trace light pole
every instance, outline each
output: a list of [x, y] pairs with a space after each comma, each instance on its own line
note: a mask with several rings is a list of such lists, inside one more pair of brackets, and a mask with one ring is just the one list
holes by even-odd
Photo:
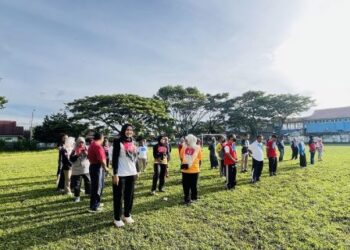
[[34, 112], [37, 110], [33, 109], [32, 112], [30, 126], [30, 142], [32, 140], [33, 134], [33, 126]]

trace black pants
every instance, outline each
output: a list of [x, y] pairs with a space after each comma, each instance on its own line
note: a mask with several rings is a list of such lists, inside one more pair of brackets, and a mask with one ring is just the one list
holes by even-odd
[[165, 183], [165, 178], [167, 171], [167, 165], [165, 164], [154, 164], [154, 173], [153, 178], [152, 191], [155, 191], [157, 187], [157, 183], [159, 179], [159, 181], [158, 190], [160, 191], [162, 190]]
[[101, 199], [103, 191], [104, 183], [104, 171], [101, 165], [97, 165], [92, 164], [90, 167], [91, 188], [90, 205], [90, 209], [95, 210], [100, 206]]
[[269, 168], [270, 176], [273, 175], [275, 175], [277, 171], [277, 157], [269, 157]]
[[264, 165], [263, 161], [258, 161], [253, 158], [252, 171], [252, 182], [254, 182], [254, 183], [260, 180], [260, 178], [263, 168], [263, 163]]
[[279, 161], [282, 162], [284, 157], [284, 148], [280, 148], [282, 149], [279, 149], [279, 153], [280, 153], [279, 157]]
[[182, 180], [184, 195], [184, 200], [186, 204], [192, 200], [197, 200], [197, 186], [199, 173], [182, 173]]
[[57, 176], [59, 176], [58, 184], [57, 189], [58, 190], [63, 190], [65, 187], [65, 179], [64, 172], [61, 167], [59, 170], [58, 168]]
[[304, 155], [300, 155], [299, 159], [300, 157], [300, 167], [306, 167], [307, 166], [307, 162], [305, 154]]
[[224, 162], [224, 161], [222, 158], [220, 161], [220, 175], [222, 176], [226, 176], [226, 168]]
[[227, 189], [231, 189], [235, 187], [236, 185], [236, 178], [237, 170], [235, 165], [226, 165], [226, 171], [227, 181], [226, 185]]
[[88, 174], [85, 174], [81, 175], [72, 175], [71, 178], [71, 189], [73, 190], [75, 198], [80, 196], [80, 192], [82, 179], [84, 180], [85, 190], [85, 194], [90, 194], [91, 192], [91, 186], [90, 175]]
[[114, 219], [118, 221], [121, 220], [122, 210], [122, 198], [124, 198], [124, 216], [126, 217], [130, 217], [130, 214], [132, 210], [133, 205], [134, 193], [135, 182], [136, 176], [128, 176], [124, 177], [119, 177], [119, 181], [118, 186], [113, 184], [113, 193], [114, 215]]
[[292, 151], [292, 160], [297, 159], [298, 159], [298, 148], [296, 147], [294, 148], [293, 146]]
[[315, 152], [310, 152], [310, 162], [312, 166], [314, 164]]

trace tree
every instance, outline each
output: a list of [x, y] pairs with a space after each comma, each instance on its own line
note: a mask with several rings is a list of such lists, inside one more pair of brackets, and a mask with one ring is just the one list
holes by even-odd
[[206, 101], [205, 108], [207, 111], [206, 120], [202, 125], [202, 126], [205, 130], [204, 134], [205, 133], [220, 133], [225, 130], [225, 117], [224, 112], [227, 108], [227, 100], [230, 94], [226, 93], [220, 93], [222, 94], [217, 94], [213, 95], [209, 94], [206, 95], [207, 100]]
[[128, 122], [133, 124], [137, 133], [140, 134], [145, 134], [150, 132], [156, 127], [161, 127], [169, 118], [164, 105], [162, 101], [130, 94], [117, 94], [113, 95], [99, 95], [75, 100], [72, 102], [67, 104], [67, 109], [72, 113], [75, 120], [88, 122], [93, 126], [105, 126], [114, 131], [120, 132], [120, 129], [122, 125]]
[[62, 134], [67, 134], [76, 138], [77, 137], [83, 135], [85, 131], [87, 131], [89, 125], [85, 124], [78, 123], [75, 121], [71, 119], [73, 118], [68, 117], [67, 113], [63, 112], [64, 113], [59, 113], [50, 115], [45, 117], [42, 125], [34, 128], [34, 139], [41, 142], [50, 143], [55, 143], [60, 141]]
[[302, 112], [309, 110], [313, 106], [315, 105], [315, 101], [309, 97], [305, 96], [288, 94], [282, 94], [278, 95], [273, 95], [271, 99], [271, 109], [273, 113], [273, 120], [274, 126], [276, 133], [281, 134], [282, 127], [288, 117], [298, 115]]
[[3, 109], [5, 104], [8, 102], [5, 98], [6, 97], [0, 96], [0, 109]]
[[262, 91], [248, 91], [240, 96], [229, 100], [228, 109], [224, 111], [229, 115], [228, 124], [232, 127], [236, 128], [237, 131], [248, 131], [254, 136], [263, 131], [271, 130], [271, 132], [280, 133], [283, 124], [287, 117], [298, 114], [309, 109], [315, 102], [310, 97], [288, 94], [275, 95], [267, 94]]
[[228, 123], [230, 128], [235, 128], [236, 131], [246, 131], [250, 132], [255, 137], [266, 125], [272, 118], [270, 102], [271, 102], [271, 95], [267, 95], [262, 91], [248, 91], [240, 96], [232, 99], [228, 102], [232, 105], [228, 105], [229, 109], [225, 111], [228, 115]]
[[205, 107], [207, 98], [205, 94], [201, 93], [197, 88], [193, 87], [188, 87], [186, 88], [180, 85], [172, 86], [171, 85], [160, 88], [155, 96], [156, 99], [161, 100], [166, 104], [167, 111], [172, 119], [172, 125], [177, 135], [183, 136], [195, 130], [195, 129], [204, 118], [208, 112]]

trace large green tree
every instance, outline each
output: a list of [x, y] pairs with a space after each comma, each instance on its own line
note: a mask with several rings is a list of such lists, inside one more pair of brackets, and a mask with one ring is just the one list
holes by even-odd
[[272, 115], [272, 120], [276, 133], [281, 134], [282, 127], [288, 117], [298, 115], [302, 112], [309, 110], [313, 106], [315, 105], [315, 101], [311, 97], [298, 95], [298, 94], [292, 95], [294, 94], [281, 94], [277, 95], [271, 95], [271, 105]]
[[199, 124], [205, 117], [208, 112], [205, 107], [207, 98], [205, 94], [201, 92], [195, 87], [188, 87], [186, 88], [180, 85], [172, 86], [171, 85], [160, 88], [155, 96], [156, 99], [162, 100], [165, 104], [168, 112], [171, 117], [173, 122], [171, 125], [174, 129], [177, 135], [182, 136], [194, 131]]
[[287, 117], [300, 114], [301, 112], [306, 111], [315, 103], [310, 97], [290, 94], [283, 94], [277, 95], [267, 94], [262, 91], [249, 91], [239, 96], [228, 101], [228, 107], [224, 112], [228, 114], [228, 119], [227, 123], [232, 130], [234, 129], [238, 131], [245, 131], [249, 132], [254, 136], [261, 132], [269, 130], [278, 134], [281, 132], [281, 128]]
[[162, 101], [130, 94], [117, 94], [113, 95], [98, 95], [75, 100], [67, 104], [67, 108], [73, 115], [74, 119], [81, 121], [86, 121], [93, 126], [104, 126], [114, 131], [120, 132], [121, 126], [128, 122], [133, 124], [138, 134], [145, 134], [151, 132], [155, 129], [160, 129], [164, 127], [163, 124], [167, 122], [169, 118], [164, 104]]
[[42, 125], [34, 128], [34, 139], [41, 142], [50, 143], [55, 143], [60, 141], [62, 134], [67, 134], [70, 136], [77, 137], [84, 134], [88, 130], [88, 125], [76, 122], [72, 118], [68, 117], [67, 113], [63, 112], [64, 113], [59, 113], [50, 115], [45, 117]]

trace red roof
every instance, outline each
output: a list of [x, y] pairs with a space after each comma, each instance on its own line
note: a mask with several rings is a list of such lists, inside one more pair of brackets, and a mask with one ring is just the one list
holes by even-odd
[[0, 121], [0, 136], [23, 136], [24, 134], [24, 129], [23, 127], [19, 127], [17, 126], [16, 121]]

